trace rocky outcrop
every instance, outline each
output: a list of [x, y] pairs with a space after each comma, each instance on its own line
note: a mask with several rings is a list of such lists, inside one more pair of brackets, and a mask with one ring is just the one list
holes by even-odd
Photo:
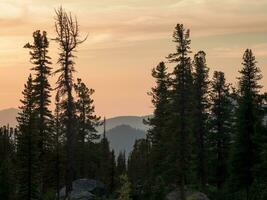
[[[106, 199], [107, 193], [107, 191], [104, 184], [101, 182], [96, 180], [90, 179], [78, 179], [73, 182], [73, 189], [70, 195], [70, 200], [92, 200], [97, 198], [98, 199]], [[63, 200], [65, 199], [65, 193], [66, 189], [64, 186], [60, 191], [60, 199]]]
[[[189, 200], [209, 200], [207, 196], [203, 193], [199, 192], [195, 192], [187, 191], [186, 194], [186, 199]], [[166, 199], [169, 200], [180, 200], [180, 191], [177, 189], [167, 194]]]

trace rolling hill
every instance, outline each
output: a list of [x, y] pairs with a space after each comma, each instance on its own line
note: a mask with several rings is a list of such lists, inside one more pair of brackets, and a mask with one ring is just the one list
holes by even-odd
[[129, 125], [119, 125], [114, 128], [110, 129], [111, 130], [107, 131], [106, 135], [110, 143], [110, 147], [115, 151], [115, 155], [118, 155], [119, 153], [120, 152], [124, 152], [125, 150], [126, 156], [127, 158], [129, 154], [132, 151], [135, 140], [142, 138], [145, 138], [146, 133], [144, 130], [136, 129], [132, 127]]

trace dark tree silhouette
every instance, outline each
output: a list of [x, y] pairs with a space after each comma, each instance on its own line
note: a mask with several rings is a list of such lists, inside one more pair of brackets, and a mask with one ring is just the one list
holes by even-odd
[[94, 104], [93, 106], [94, 101], [92, 98], [93, 93], [94, 95], [94, 90], [89, 88], [83, 83], [81, 79], [77, 79], [77, 83], [73, 85], [77, 96], [76, 107], [76, 111], [79, 130], [78, 131], [77, 141], [80, 154], [78, 157], [81, 159], [80, 166], [79, 173], [80, 171], [80, 177], [86, 177], [85, 166], [86, 158], [85, 143], [88, 142], [93, 142], [100, 137], [98, 133], [97, 135], [96, 127], [100, 125], [100, 117], [98, 117], [94, 114], [95, 110]]
[[160, 62], [158, 66], [152, 70], [152, 75], [156, 82], [156, 86], [152, 88], [152, 90], [149, 94], [152, 98], [152, 103], [155, 109], [153, 117], [144, 122], [152, 127], [148, 131], [148, 137], [152, 144], [151, 151], [151, 176], [155, 179], [162, 171], [164, 167], [163, 165], [167, 163], [165, 158], [163, 162], [163, 158], [168, 151], [167, 146], [169, 136], [167, 130], [167, 122], [169, 119], [169, 96], [170, 76], [168, 72], [167, 73], [167, 68], [163, 62]]
[[2, 126], [4, 127], [0, 127], [0, 197], [4, 199], [10, 200], [15, 199], [14, 187], [15, 189], [16, 185], [14, 184], [16, 180], [15, 177], [15, 153], [16, 147], [14, 139], [16, 136], [17, 130], [13, 128], [9, 128], [9, 126]]
[[63, 121], [64, 125], [64, 131], [67, 140], [66, 143], [67, 166], [66, 167], [66, 197], [72, 189], [72, 182], [75, 176], [74, 167], [74, 159], [75, 133], [75, 129], [73, 125], [75, 121], [75, 104], [73, 96], [73, 87], [74, 83], [73, 78], [73, 74], [75, 71], [74, 53], [79, 45], [85, 41], [80, 39], [79, 34], [79, 28], [78, 24], [77, 19], [72, 17], [71, 12], [69, 15], [62, 7], [56, 10], [56, 18], [55, 27], [57, 36], [56, 36], [55, 40], [59, 45], [59, 51], [60, 49], [58, 63], [61, 67], [54, 72], [59, 75], [57, 82], [57, 87], [58, 93], [61, 98], [62, 108], [62, 113], [64, 113], [64, 117]]
[[234, 148], [232, 164], [232, 182], [237, 190], [246, 190], [246, 200], [250, 199], [250, 190], [253, 183], [255, 179], [255, 175], [254, 173], [258, 155], [257, 154], [257, 148], [258, 148], [256, 140], [257, 132], [257, 127], [261, 124], [261, 120], [259, 113], [260, 105], [258, 101], [259, 95], [259, 90], [263, 87], [259, 84], [259, 80], [261, 80], [262, 76], [258, 67], [257, 68], [255, 57], [250, 49], [247, 49], [243, 56], [243, 67], [240, 71], [241, 76], [238, 78], [239, 82], [239, 91], [236, 127], [237, 130], [234, 142]]
[[110, 157], [110, 162], [109, 177], [109, 189], [111, 194], [113, 194], [115, 190], [116, 186], [116, 158], [114, 150], [111, 150]]
[[150, 184], [146, 181], [148, 181], [148, 177], [147, 174], [149, 173], [150, 167], [150, 153], [151, 147], [150, 143], [148, 139], [138, 139], [140, 140], [136, 140], [134, 146], [133, 150], [130, 154], [128, 160], [128, 175], [131, 182], [135, 191], [134, 195], [140, 198], [141, 199], [145, 199], [150, 193]]
[[186, 30], [182, 24], [177, 24], [173, 36], [173, 40], [176, 44], [176, 52], [171, 54], [167, 57], [169, 61], [176, 64], [173, 73], [174, 77], [172, 81], [172, 85], [173, 89], [172, 94], [172, 109], [172, 115], [171, 130], [173, 133], [173, 141], [175, 141], [173, 144], [172, 150], [174, 154], [175, 160], [174, 159], [175, 164], [177, 177], [176, 178], [177, 184], [179, 185], [180, 191], [181, 200], [185, 200], [185, 188], [189, 166], [191, 152], [190, 147], [190, 143], [189, 139], [192, 131], [192, 120], [191, 116], [192, 112], [192, 70], [191, 61], [189, 55], [191, 53], [190, 49], [190, 45], [191, 41], [189, 38], [190, 34], [189, 30]]
[[51, 129], [51, 122], [52, 114], [49, 108], [51, 103], [50, 98], [51, 97], [50, 93], [52, 89], [49, 83], [48, 79], [51, 75], [51, 68], [49, 65], [51, 64], [50, 60], [52, 59], [48, 56], [48, 51], [49, 43], [47, 38], [47, 34], [44, 30], [42, 34], [40, 30], [38, 30], [33, 33], [33, 40], [34, 38], [33, 44], [27, 43], [24, 47], [30, 49], [30, 54], [31, 56], [30, 61], [34, 66], [31, 70], [35, 71], [35, 77], [33, 81], [34, 96], [35, 102], [34, 101], [36, 112], [38, 117], [37, 122], [40, 141], [39, 140], [40, 161], [41, 175], [42, 173], [41, 180], [41, 193], [44, 193], [47, 186], [45, 186], [47, 182], [45, 180], [48, 175], [47, 170], [46, 172], [48, 162], [47, 164], [45, 161], [47, 158], [47, 153], [50, 147], [52, 136], [51, 135], [52, 130]]
[[233, 104], [234, 99], [230, 95], [230, 85], [226, 83], [225, 78], [223, 72], [215, 71], [211, 83], [211, 92], [210, 96], [211, 104], [211, 112], [209, 118], [209, 133], [208, 138], [209, 144], [210, 158], [209, 159], [211, 167], [210, 166], [211, 171], [210, 174], [211, 178], [210, 182], [215, 183], [219, 192], [218, 195], [223, 195], [222, 190], [225, 185], [227, 179], [229, 175], [228, 168], [228, 164], [230, 151], [230, 147], [233, 130]]
[[18, 191], [17, 200], [36, 200], [40, 198], [40, 188], [38, 187], [40, 183], [39, 181], [40, 177], [39, 162], [39, 153], [38, 149], [39, 141], [39, 136], [36, 127], [36, 123], [37, 115], [34, 104], [35, 100], [33, 94], [34, 96], [34, 88], [33, 83], [32, 76], [30, 75], [24, 90], [22, 93], [24, 98], [21, 101], [22, 105], [19, 110], [21, 110], [17, 119], [19, 124], [18, 129], [19, 129], [18, 138], [17, 150], [18, 174]]
[[123, 174], [127, 173], [126, 172], [126, 159], [125, 150], [124, 152], [120, 152], [117, 158], [117, 165], [116, 170], [117, 172], [116, 176], [119, 177]]
[[204, 51], [199, 51], [194, 57], [194, 63], [193, 61], [194, 67], [193, 80], [194, 88], [193, 86], [194, 103], [194, 107], [193, 116], [194, 124], [193, 128], [194, 132], [194, 136], [193, 140], [194, 140], [195, 158], [197, 183], [198, 183], [200, 190], [204, 192], [207, 181], [207, 171], [206, 166], [207, 162], [206, 153], [206, 141], [207, 131], [207, 123], [209, 103], [208, 95], [209, 93], [209, 83], [208, 76], [209, 70], [206, 64], [206, 55]]
[[[108, 139], [105, 137], [105, 133], [104, 136], [101, 140], [99, 146], [100, 144], [99, 155], [100, 160], [99, 164], [98, 175], [99, 179], [109, 187], [111, 185], [110, 180], [111, 182], [110, 176], [112, 168], [111, 168], [113, 160]], [[109, 188], [108, 188], [109, 190], [111, 189]]]
[[61, 151], [60, 152], [62, 141], [61, 142], [62, 134], [62, 129], [60, 107], [60, 99], [58, 93], [56, 93], [55, 101], [55, 105], [56, 107], [54, 113], [54, 136], [55, 152], [56, 156], [55, 160], [56, 176], [56, 199], [59, 200], [60, 198], [60, 191], [61, 175], [60, 171], [61, 169], [60, 165], [61, 163], [60, 159]]

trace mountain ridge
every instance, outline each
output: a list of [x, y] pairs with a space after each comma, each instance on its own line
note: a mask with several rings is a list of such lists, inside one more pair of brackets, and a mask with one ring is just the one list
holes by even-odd
[[120, 152], [125, 152], [126, 158], [127, 158], [130, 153], [133, 149], [134, 144], [137, 139], [145, 138], [146, 134], [146, 131], [134, 128], [129, 125], [122, 124], [113, 128], [106, 132], [106, 136], [110, 144], [110, 148], [114, 150], [116, 156], [118, 156]]
[[[134, 128], [147, 131], [149, 127], [148, 125], [143, 124], [143, 120], [148, 118], [150, 115], [141, 116], [129, 115], [125, 115], [121, 116], [117, 116], [106, 119], [106, 129], [107, 131], [118, 126], [123, 124], [128, 125], [129, 125], [133, 128]], [[18, 114], [19, 110], [19, 109], [11, 107], [12, 108], [1, 109], [0, 112], [0, 126], [8, 125], [12, 127], [15, 127], [17, 124], [16, 118]], [[103, 133], [103, 126], [99, 126], [101, 127], [97, 127], [97, 131], [101, 134]]]
[[[115, 151], [117, 157], [120, 151], [125, 151], [127, 157], [132, 150], [134, 143], [136, 139], [145, 138], [146, 132], [150, 126], [144, 124], [143, 121], [152, 115], [139, 116], [127, 115], [125, 116], [118, 116], [106, 119], [106, 135], [110, 143], [110, 147]], [[0, 126], [8, 126], [13, 127], [17, 126], [16, 118], [20, 109], [12, 108], [8, 108], [6, 109], [0, 110]], [[103, 125], [97, 128], [98, 133], [102, 135], [104, 130], [103, 129]]]

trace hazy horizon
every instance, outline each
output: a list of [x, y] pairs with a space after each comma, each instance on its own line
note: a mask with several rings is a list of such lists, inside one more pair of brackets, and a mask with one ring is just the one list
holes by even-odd
[[[252, 48], [264, 77], [261, 83], [264, 87], [262, 91], [266, 92], [267, 76], [267, 0], [261, 0], [256, 1], [228, 0], [222, 1], [214, 0], [167, 0], [163, 2], [159, 0], [118, 0], [102, 0], [101, 2], [80, 0], [73, 1], [67, 0], [63, 1], [51, 0], [44, 1], [38, 0], [26, 0], [22, 1], [16, 0], [5, 0], [0, 2], [0, 26], [0, 72], [1, 76], [0, 83], [0, 110], [8, 108], [16, 108], [20, 105], [19, 100], [22, 96], [21, 91], [32, 66], [29, 61], [28, 49], [23, 49], [24, 44], [32, 41], [32, 33], [36, 30], [47, 30], [49, 38], [53, 38], [55, 34], [54, 29], [54, 9], [61, 5], [67, 10], [76, 15], [80, 24], [81, 36], [85, 37], [88, 33], [88, 40], [80, 46], [77, 53], [75, 78], [79, 77], [92, 88], [96, 91], [93, 97], [95, 101], [96, 111], [98, 115], [110, 117], [130, 115], [142, 116], [151, 114], [153, 110], [150, 97], [146, 94], [154, 84], [151, 74], [151, 70], [170, 53], [174, 52], [175, 45], [172, 41], [172, 34], [176, 23], [183, 23], [185, 27], [191, 29], [191, 48], [193, 52], [191, 56], [199, 50], [204, 50], [207, 54], [207, 63], [211, 70], [211, 74], [215, 70], [221, 70], [225, 72], [227, 81], [235, 84], [238, 71], [241, 67], [242, 55], [246, 48]], [[53, 69], [57, 69], [57, 45], [51, 40], [49, 55], [53, 58]], [[168, 64], [170, 71], [174, 65]], [[51, 81], [53, 87], [56, 76]]]

